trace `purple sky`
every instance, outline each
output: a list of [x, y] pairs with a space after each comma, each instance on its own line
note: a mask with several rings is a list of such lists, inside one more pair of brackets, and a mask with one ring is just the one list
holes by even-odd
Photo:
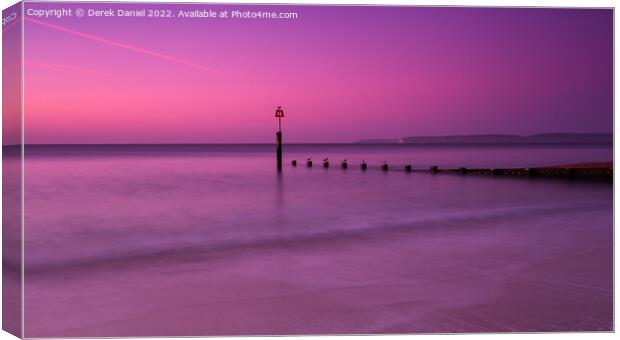
[[93, 9], [171, 9], [176, 16], [181, 9], [246, 10], [298, 13], [298, 19], [284, 20], [255, 19], [117, 18], [27, 18], [25, 26], [25, 118], [27, 143], [83, 143], [272, 142], [277, 122], [273, 115], [277, 104], [285, 107], [284, 125], [286, 142], [342, 142], [370, 138], [395, 138], [414, 135], [497, 133], [526, 134], [545, 132], [612, 132], [612, 10], [583, 9], [499, 9], [465, 8], [197, 5], [93, 4], [26, 3], [26, 9], [76, 8]]

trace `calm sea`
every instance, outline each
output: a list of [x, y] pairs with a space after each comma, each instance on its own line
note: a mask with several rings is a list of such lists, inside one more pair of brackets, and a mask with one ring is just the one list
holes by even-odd
[[[418, 167], [501, 167], [536, 166], [612, 160], [611, 146], [440, 146], [426, 147], [407, 145], [286, 145], [284, 172], [276, 174], [273, 145], [212, 145], [118, 146], [26, 146], [25, 156], [25, 288], [27, 337], [62, 336], [111, 336], [440, 332], [609, 330], [612, 326], [612, 186], [608, 183], [586, 183], [557, 180], [476, 177], [377, 171], [380, 162]], [[362, 159], [369, 163], [369, 171], [361, 172], [357, 166]], [[345, 157], [351, 164], [347, 171], [336, 166]], [[324, 157], [333, 162], [328, 170], [319, 166]], [[310, 170], [303, 165], [308, 156], [316, 163]], [[292, 158], [302, 163], [297, 167], [289, 166]]]

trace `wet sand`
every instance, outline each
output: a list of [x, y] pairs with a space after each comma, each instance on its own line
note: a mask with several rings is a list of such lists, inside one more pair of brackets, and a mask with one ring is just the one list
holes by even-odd
[[[507, 222], [500, 219], [470, 222], [466, 229], [459, 223], [435, 225], [413, 231], [405, 226], [387, 232], [363, 233], [211, 251], [196, 249], [81, 267], [67, 268], [55, 275], [32, 273], [28, 278], [27, 305], [36, 301], [37, 308], [29, 308], [26, 317], [26, 336], [127, 336], [402, 333], [589, 331], [612, 331], [612, 230], [607, 226], [585, 226], [567, 222], [566, 216], [592, 214], [604, 219], [611, 218], [605, 210], [588, 212], [559, 212], [541, 217], [524, 215]], [[63, 315], [63, 322], [58, 322], [57, 315]]]

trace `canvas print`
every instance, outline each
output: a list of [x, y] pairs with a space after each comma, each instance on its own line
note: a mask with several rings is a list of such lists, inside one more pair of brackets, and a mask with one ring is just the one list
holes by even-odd
[[523, 8], [129, 3], [23, 2], [3, 11], [3, 328], [24, 338], [281, 335], [613, 331], [613, 9], [596, 8]]

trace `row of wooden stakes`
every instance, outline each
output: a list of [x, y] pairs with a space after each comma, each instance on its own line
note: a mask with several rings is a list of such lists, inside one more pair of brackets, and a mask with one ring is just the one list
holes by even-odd
[[[412, 165], [407, 164], [401, 169], [395, 168], [391, 168], [385, 160], [381, 165], [380, 169], [385, 172], [390, 171], [419, 172], [435, 174], [441, 173], [446, 174], [459, 174], [463, 175], [468, 174], [475, 175], [498, 176], [535, 177], [551, 177], [575, 179], [596, 179], [613, 180], [613, 168], [572, 168], [550, 167], [526, 168], [468, 168], [464, 167], [454, 168], [445, 168], [441, 169], [437, 166], [432, 166], [425, 169], [413, 169]], [[368, 169], [368, 165], [363, 159], [360, 164], [360, 168], [363, 172]], [[329, 168], [330, 164], [329, 159], [325, 158], [322, 163], [323, 168]], [[348, 168], [348, 163], [346, 159], [339, 164], [343, 170]], [[314, 165], [311, 158], [306, 159], [306, 165], [309, 169]], [[291, 165], [295, 168], [298, 164], [297, 160], [292, 160]]]
[[[340, 164], [341, 169], [348, 169], [348, 162], [345, 158]], [[367, 170], [368, 165], [363, 159], [360, 164], [360, 170]], [[388, 171], [389, 167], [388, 163], [385, 160], [381, 165], [381, 170]], [[329, 168], [330, 164], [329, 159], [325, 158], [322, 163], [323, 168]], [[313, 162], [311, 158], [306, 159], [306, 167], [313, 167]], [[412, 165], [405, 165], [403, 169], [407, 172], [413, 171]], [[297, 160], [292, 160], [291, 165], [295, 167], [297, 166]]]

